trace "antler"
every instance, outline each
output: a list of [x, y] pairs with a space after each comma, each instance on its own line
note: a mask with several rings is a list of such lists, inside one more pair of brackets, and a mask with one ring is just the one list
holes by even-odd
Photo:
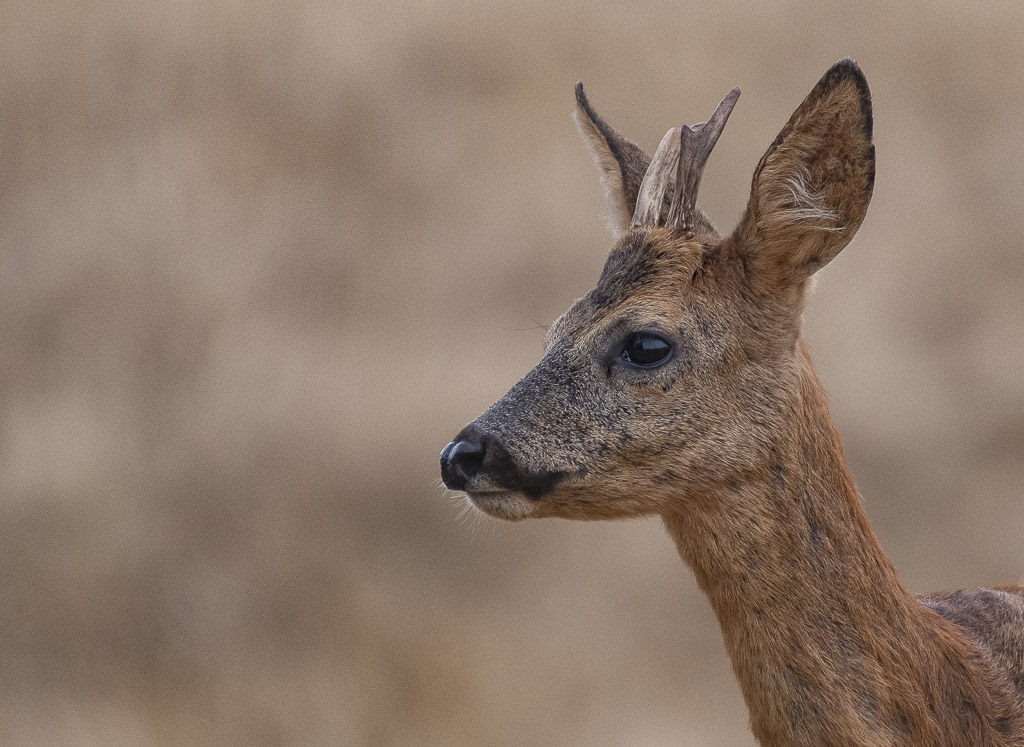
[[640, 187], [631, 226], [655, 226], [660, 223], [664, 198], [679, 159], [681, 141], [678, 128], [672, 128], [664, 136], [649, 165]]
[[670, 228], [677, 228], [692, 236], [698, 188], [705, 164], [721, 133], [740, 95], [740, 87], [734, 87], [722, 100], [709, 120], [695, 125], [672, 129], [665, 135], [649, 166], [641, 186], [631, 226], [655, 226], [660, 224], [665, 196], [675, 171], [675, 192], [670, 203], [665, 225]]

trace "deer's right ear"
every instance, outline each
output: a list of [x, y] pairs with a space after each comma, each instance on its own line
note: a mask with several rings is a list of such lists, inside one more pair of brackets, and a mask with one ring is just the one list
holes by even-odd
[[863, 72], [851, 59], [841, 60], [830, 68], [799, 107], [762, 158], [754, 174], [748, 207], [734, 236], [761, 286], [777, 290], [803, 281], [834, 258], [851, 241], [866, 213], [873, 187], [875, 168], [870, 95]]
[[609, 226], [616, 235], [621, 235], [629, 228], [634, 212], [639, 191], [650, 160], [646, 154], [635, 144], [621, 135], [594, 111], [585, 95], [582, 84], [578, 82], [575, 87], [576, 105], [573, 115], [579, 130], [601, 173], [601, 180], [609, 207]]

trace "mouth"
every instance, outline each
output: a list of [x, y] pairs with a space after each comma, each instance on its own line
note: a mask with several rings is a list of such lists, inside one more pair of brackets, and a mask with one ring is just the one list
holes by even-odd
[[510, 491], [499, 490], [501, 491], [487, 491], [467, 492], [466, 494], [472, 504], [478, 509], [492, 517], [509, 521], [518, 521], [526, 518], [534, 512], [536, 503]]

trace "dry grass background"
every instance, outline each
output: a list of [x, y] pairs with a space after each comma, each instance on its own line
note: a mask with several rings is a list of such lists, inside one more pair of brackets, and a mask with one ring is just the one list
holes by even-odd
[[756, 160], [827, 65], [848, 54], [860, 61], [873, 87], [879, 169], [873, 205], [857, 241], [823, 273], [806, 327], [872, 521], [908, 585], [915, 591], [1024, 578], [1024, 210], [1024, 7], [1017, 3], [675, 3], [265, 2], [4, 2], [0, 48], [0, 740], [7, 744], [749, 745], [745, 713], [709, 609], [658, 523], [458, 522], [459, 507], [437, 486], [437, 453], [451, 435], [509, 387], [541, 354], [543, 324], [593, 285], [610, 244], [597, 178], [567, 116], [577, 78], [609, 120], [651, 150], [667, 127], [704, 118], [734, 83], [745, 92], [708, 168], [703, 205], [726, 228], [740, 213]]

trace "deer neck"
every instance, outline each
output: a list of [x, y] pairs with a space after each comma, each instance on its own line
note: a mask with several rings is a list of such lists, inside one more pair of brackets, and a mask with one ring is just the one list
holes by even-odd
[[843, 456], [840, 442], [829, 417], [826, 401], [808, 360], [802, 355], [799, 392], [787, 434], [762, 470], [697, 502], [687, 500], [663, 517], [666, 527], [718, 616], [728, 652], [750, 712], [753, 731], [763, 744], [883, 743], [905, 739], [916, 727], [906, 717], [907, 710], [928, 713], [919, 673], [922, 658], [934, 658], [920, 604], [905, 590], [870, 527]]

